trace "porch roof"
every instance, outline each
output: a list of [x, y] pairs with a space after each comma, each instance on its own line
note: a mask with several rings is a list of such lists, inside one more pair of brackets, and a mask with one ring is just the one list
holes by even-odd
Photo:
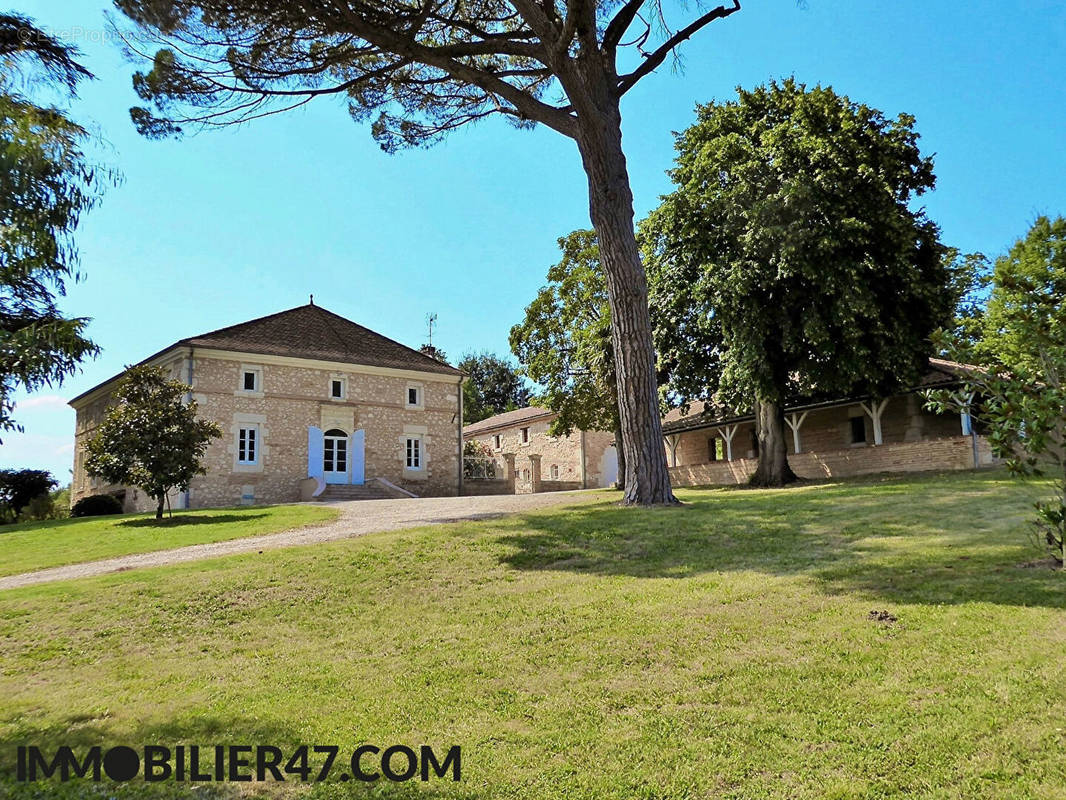
[[[663, 433], [667, 436], [686, 432], [754, 421], [754, 413], [717, 416], [714, 410], [705, 403], [698, 401], [690, 406], [693, 410], [687, 414], [680, 414], [681, 409], [674, 409], [663, 418]], [[899, 392], [896, 396], [908, 394], [929, 389], [950, 388], [959, 384], [966, 375], [981, 371], [979, 367], [930, 357], [927, 370], [918, 383]], [[871, 399], [867, 394], [822, 400], [813, 400], [809, 398], [790, 398], [785, 405], [785, 413], [824, 409], [850, 405]]]

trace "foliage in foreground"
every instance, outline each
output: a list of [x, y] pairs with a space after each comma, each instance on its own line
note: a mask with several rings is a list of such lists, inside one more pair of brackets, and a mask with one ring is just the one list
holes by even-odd
[[29, 19], [14, 14], [0, 14], [0, 247], [0, 432], [21, 429], [12, 416], [14, 409], [10, 394], [18, 387], [29, 391], [59, 384], [73, 373], [83, 359], [97, 355], [98, 349], [85, 335], [88, 319], [64, 317], [56, 301], [65, 294], [66, 282], [78, 279], [78, 256], [73, 237], [82, 215], [97, 204], [104, 188], [115, 180], [115, 175], [92, 164], [85, 151], [88, 133], [60, 109], [26, 97], [25, 87], [58, 91], [72, 96], [79, 82], [92, 76], [76, 61], [77, 51], [35, 27]]
[[[1018, 475], [1050, 475], [1056, 491], [1053, 499], [1038, 501], [1036, 522], [1041, 536], [1066, 568], [1066, 219], [1039, 217], [1025, 236], [995, 262], [987, 308], [959, 316], [955, 330], [940, 337], [947, 357], [977, 367], [967, 371], [963, 391], [930, 393], [930, 405], [937, 410], [966, 410], [985, 430], [994, 453], [1006, 459], [1009, 468]], [[971, 257], [972, 267], [979, 270], [983, 266], [979, 258]], [[981, 292], [983, 282], [978, 280], [976, 289]]]
[[186, 384], [168, 378], [162, 368], [136, 366], [128, 369], [114, 393], [113, 403], [86, 449], [85, 472], [113, 484], [140, 487], [157, 502], [156, 518], [161, 519], [169, 491], [186, 491], [193, 477], [207, 473], [200, 462], [211, 440], [222, 436], [222, 429], [215, 423], [197, 418], [197, 402], [186, 395], [192, 390]]

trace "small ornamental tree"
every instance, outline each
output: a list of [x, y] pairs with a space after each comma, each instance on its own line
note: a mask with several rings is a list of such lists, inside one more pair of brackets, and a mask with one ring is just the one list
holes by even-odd
[[791, 80], [739, 92], [737, 101], [699, 106], [697, 122], [677, 137], [677, 162], [670, 174], [677, 187], [640, 227], [650, 279], [657, 347], [676, 401], [709, 400], [729, 411], [754, 411], [759, 460], [752, 484], [777, 487], [795, 479], [788, 463], [783, 410], [787, 398], [853, 395], [884, 397], [917, 380], [931, 352], [930, 334], [950, 320], [956, 294], [936, 225], [910, 202], [935, 184], [931, 160], [920, 153], [912, 116], [891, 118], [823, 87], [808, 88]]
[[[1056, 492], [1052, 499], [1037, 503], [1037, 525], [1056, 558], [1066, 567], [1066, 219], [1039, 217], [1025, 237], [1016, 242], [1007, 254], [996, 260], [991, 278], [991, 290], [983, 313], [961, 312], [954, 329], [939, 338], [946, 357], [978, 367], [968, 371], [962, 391], [929, 393], [930, 406], [936, 410], [966, 410], [986, 430], [992, 451], [1004, 459], [1014, 474], [1050, 477]], [[978, 266], [981, 259], [971, 256], [971, 261]]]
[[510, 345], [528, 377], [545, 389], [537, 400], [557, 414], [551, 426], [552, 435], [567, 436], [575, 429], [614, 432], [619, 461], [619, 481], [623, 489], [626, 471], [617, 400], [617, 385], [611, 338], [611, 314], [595, 230], [577, 230], [558, 240], [563, 258], [547, 272], [548, 283], [527, 308], [524, 321], [510, 330]]
[[194, 476], [207, 474], [200, 462], [211, 440], [222, 436], [222, 429], [214, 423], [196, 418], [197, 404], [192, 398], [185, 400], [191, 388], [179, 381], [169, 379], [162, 369], [145, 366], [130, 367], [115, 393], [113, 405], [87, 446], [86, 472], [91, 476], [99, 477], [111, 483], [140, 487], [157, 502], [156, 519], [161, 519], [168, 491], [186, 491]]

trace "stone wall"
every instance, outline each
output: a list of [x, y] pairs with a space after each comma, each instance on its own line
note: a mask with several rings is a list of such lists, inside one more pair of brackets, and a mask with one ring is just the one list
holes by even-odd
[[[298, 501], [300, 481], [308, 476], [308, 430], [312, 426], [325, 430], [337, 427], [349, 435], [358, 430], [365, 431], [365, 479], [383, 478], [419, 496], [456, 495], [459, 481], [459, 410], [457, 378], [451, 376], [364, 369], [359, 366], [245, 355], [238, 359], [197, 350], [191, 365], [193, 392], [202, 416], [221, 425], [225, 435], [210, 445], [203, 461], [209, 473], [193, 481], [189, 495], [190, 508]], [[117, 488], [94, 486], [82, 468], [83, 444], [98, 423], [109, 399], [103, 396], [78, 409], [73, 501], [87, 493]], [[242, 423], [259, 425], [260, 457], [256, 465], [237, 464], [237, 431]], [[408, 436], [422, 437], [423, 463], [421, 470], [406, 469], [404, 442]], [[260, 371], [259, 391], [243, 391], [241, 384], [243, 371], [253, 368]], [[172, 374], [189, 381], [189, 358], [182, 358], [173, 365]], [[409, 385], [421, 389], [422, 406], [410, 408], [406, 402]], [[330, 380], [343, 379], [344, 397], [330, 398]], [[127, 492], [128, 510], [142, 510], [143, 504]]]
[[[857, 402], [856, 404], [809, 411], [800, 428], [800, 451], [816, 453], [854, 448], [861, 450], [871, 445], [874, 440], [872, 421]], [[923, 408], [922, 398], [914, 394], [891, 397], [882, 412], [882, 439], [885, 444], [915, 442], [954, 437], [961, 435], [961, 420], [957, 414], [936, 414]], [[667, 460], [671, 466], [701, 465], [711, 460], [711, 441], [722, 436], [718, 429], [709, 428], [677, 434], [674, 449], [667, 443]], [[733, 459], [752, 459], [756, 458], [754, 423], [740, 423], [732, 441]], [[851, 420], [854, 416], [864, 419], [866, 443], [853, 445], [851, 441]], [[785, 436], [790, 458], [795, 455], [792, 429], [786, 424]]]
[[[790, 453], [788, 459], [793, 471], [801, 478], [813, 480], [888, 472], [907, 472], [968, 469], [974, 467], [972, 440], [968, 435], [917, 442], [905, 442], [817, 452]], [[757, 459], [740, 459], [673, 467], [669, 470], [673, 486], [724, 485], [746, 483], [757, 466]], [[994, 460], [986, 439], [978, 436], [978, 459], [980, 467], [992, 465]]]
[[[491, 429], [463, 437], [468, 441], [477, 441], [486, 445], [500, 466], [502, 475], [505, 463], [504, 454], [515, 455], [516, 492], [528, 494], [532, 471], [531, 456], [540, 456], [542, 492], [544, 484], [558, 484], [575, 488], [593, 488], [605, 485], [606, 476], [602, 473], [605, 454], [613, 445], [614, 434], [596, 431], [576, 431], [565, 437], [550, 436], [549, 428], [554, 416], [546, 415], [503, 428]], [[584, 487], [582, 485], [582, 437], [584, 437], [585, 464]], [[528, 441], [523, 441], [522, 428], [528, 429]], [[499, 436], [499, 447], [495, 445]]]
[[513, 494], [514, 492], [513, 488], [506, 479], [464, 479], [463, 488], [463, 496], [479, 496]]

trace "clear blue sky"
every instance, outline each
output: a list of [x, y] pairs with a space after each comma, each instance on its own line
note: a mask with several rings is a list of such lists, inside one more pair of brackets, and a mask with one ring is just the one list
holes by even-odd
[[[180, 141], [150, 142], [135, 135], [127, 110], [137, 102], [129, 81], [134, 68], [104, 36], [104, 0], [30, 0], [16, 8], [80, 47], [98, 80], [84, 87], [72, 113], [95, 125], [126, 180], [84, 222], [78, 234], [86, 280], [71, 290], [63, 306], [69, 313], [93, 317], [90, 333], [104, 353], [64, 386], [23, 399], [16, 413], [28, 432], [4, 437], [0, 466], [48, 468], [64, 482], [70, 475], [74, 419], [64, 401], [177, 339], [307, 302], [310, 292], [319, 304], [413, 347], [424, 342], [426, 312], [439, 314], [434, 342], [453, 356], [471, 348], [507, 353], [507, 335], [557, 259], [556, 238], [589, 223], [584, 177], [573, 143], [546, 129], [525, 133], [493, 120], [456, 133], [438, 147], [386, 156], [337, 101], [326, 100], [298, 112]], [[713, 25], [683, 47], [684, 72], [665, 66], [627, 95], [623, 107], [625, 140], [638, 216], [650, 210], [670, 185], [664, 173], [673, 160], [673, 132], [692, 123], [695, 103], [732, 98], [734, 88], [792, 75], [802, 82], [824, 84], [893, 115], [903, 111], [915, 114], [925, 152], [935, 154], [938, 188], [923, 201], [951, 246], [997, 254], [1021, 234], [1038, 214], [1066, 214], [1066, 4], [1053, 0], [954, 3], [911, 0], [748, 0], [740, 13]]]

